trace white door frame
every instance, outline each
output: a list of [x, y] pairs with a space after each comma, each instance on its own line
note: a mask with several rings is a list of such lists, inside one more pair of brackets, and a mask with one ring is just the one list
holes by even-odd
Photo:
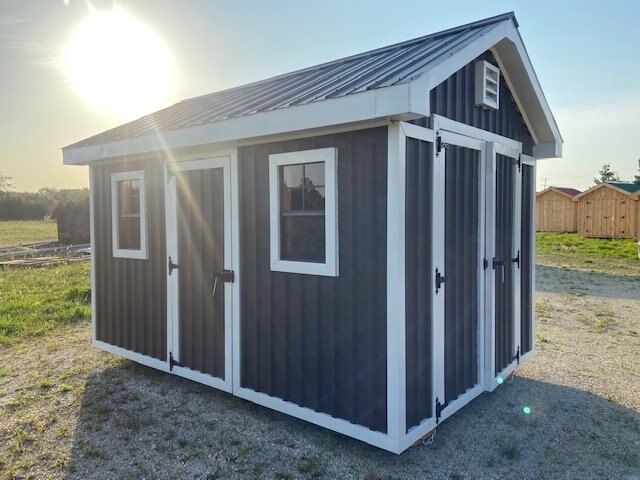
[[[224, 198], [224, 269], [234, 270], [232, 242], [232, 193], [231, 170], [231, 154], [168, 164], [165, 170], [165, 208], [167, 243], [167, 259], [170, 255], [173, 262], [179, 265], [180, 261], [178, 246], [177, 219], [177, 192], [175, 171], [188, 171], [223, 168]], [[232, 341], [233, 337], [232, 316], [234, 299], [233, 294], [234, 287], [232, 283], [221, 283], [217, 288], [223, 288], [224, 293], [225, 315], [224, 323], [225, 331], [225, 378], [221, 379], [189, 368], [175, 365], [172, 370], [175, 374], [228, 392], [232, 391], [233, 378], [232, 357]], [[171, 351], [175, 360], [180, 361], [179, 340], [179, 281], [180, 269], [175, 269], [170, 276], [167, 270], [167, 359]]]

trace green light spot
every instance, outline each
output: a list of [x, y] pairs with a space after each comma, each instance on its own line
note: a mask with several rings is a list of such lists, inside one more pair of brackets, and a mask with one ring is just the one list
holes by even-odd
[[496, 379], [498, 385], [502, 385], [504, 383], [504, 379], [500, 376], [499, 375]]
[[528, 415], [529, 413], [530, 415], [531, 411], [530, 407], [526, 406], [523, 408], [523, 412]]

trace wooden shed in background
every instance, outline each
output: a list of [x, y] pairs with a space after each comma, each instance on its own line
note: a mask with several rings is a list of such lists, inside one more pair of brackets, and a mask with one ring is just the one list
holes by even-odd
[[537, 231], [550, 232], [577, 232], [577, 206], [572, 198], [581, 193], [579, 190], [573, 188], [552, 186], [536, 194], [536, 225]]
[[633, 238], [639, 236], [639, 210], [640, 186], [629, 182], [606, 182], [595, 186], [576, 196], [573, 200], [577, 203], [578, 227], [578, 234], [587, 237], [610, 238]]

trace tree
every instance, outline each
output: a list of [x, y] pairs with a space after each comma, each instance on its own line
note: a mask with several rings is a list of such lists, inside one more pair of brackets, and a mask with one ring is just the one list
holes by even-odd
[[615, 181], [620, 181], [619, 175], [615, 171], [611, 170], [610, 164], [604, 164], [598, 172], [601, 178], [594, 178], [595, 184], [599, 184], [604, 182]]
[[4, 175], [1, 171], [0, 173], [0, 193], [4, 193], [11, 189], [13, 186], [11, 182], [12, 178], [12, 177]]

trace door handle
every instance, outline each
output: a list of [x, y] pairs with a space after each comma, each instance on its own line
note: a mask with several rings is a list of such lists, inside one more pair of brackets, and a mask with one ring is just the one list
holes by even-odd
[[213, 288], [212, 292], [212, 296], [216, 296], [215, 295], [217, 288], [218, 281], [225, 283], [233, 283], [235, 280], [235, 274], [233, 270], [228, 270], [224, 269], [226, 270], [222, 270], [215, 274]]

